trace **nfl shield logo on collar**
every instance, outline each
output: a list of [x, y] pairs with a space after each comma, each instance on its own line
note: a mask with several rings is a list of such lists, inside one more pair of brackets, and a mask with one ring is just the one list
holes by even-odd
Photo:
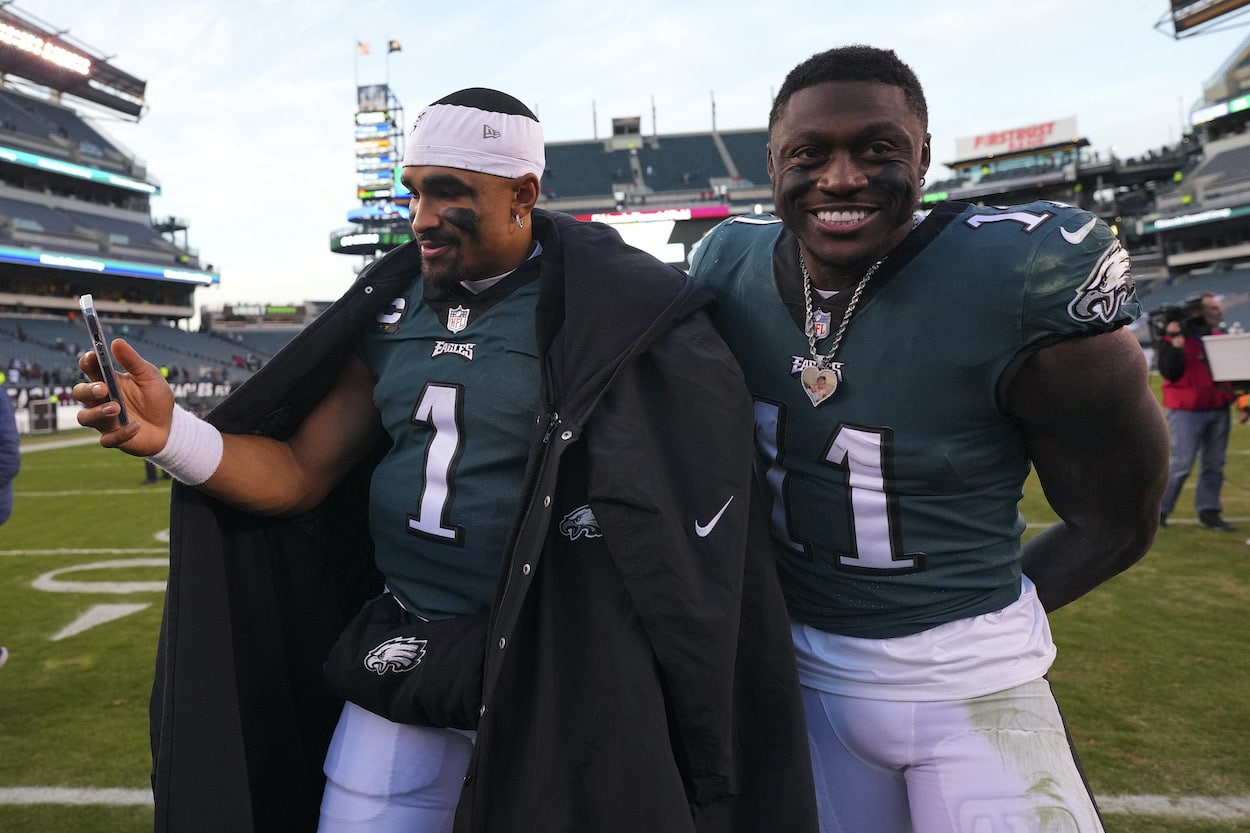
[[827, 336], [831, 329], [831, 314], [817, 309], [812, 311], [811, 321], [810, 334], [819, 339]]
[[455, 333], [462, 331], [467, 326], [470, 312], [470, 310], [461, 306], [449, 309], [447, 323], [447, 328], [450, 332]]

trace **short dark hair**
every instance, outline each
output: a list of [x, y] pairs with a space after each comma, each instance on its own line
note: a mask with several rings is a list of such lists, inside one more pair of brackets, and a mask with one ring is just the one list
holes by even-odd
[[520, 115], [537, 122], [538, 118], [529, 108], [511, 95], [489, 88], [474, 87], [457, 91], [442, 98], [430, 105], [458, 105], [506, 115]]
[[771, 130], [791, 98], [796, 92], [821, 83], [833, 81], [860, 81], [875, 82], [899, 87], [924, 128], [928, 129], [928, 110], [923, 88], [913, 70], [891, 50], [858, 44], [835, 48], [814, 55], [792, 69], [787, 75], [772, 105], [768, 125]]

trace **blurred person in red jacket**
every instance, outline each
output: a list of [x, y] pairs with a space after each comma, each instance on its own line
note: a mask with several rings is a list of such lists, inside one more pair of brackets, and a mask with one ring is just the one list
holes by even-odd
[[1203, 347], [1203, 338], [1223, 334], [1223, 304], [1213, 292], [1200, 292], [1187, 297], [1181, 320], [1168, 321], [1157, 348], [1157, 366], [1163, 378], [1162, 391], [1171, 437], [1171, 454], [1168, 480], [1161, 507], [1161, 526], [1166, 526], [1167, 516], [1173, 512], [1181, 491], [1199, 455], [1201, 460], [1195, 494], [1195, 506], [1200, 524], [1207, 529], [1230, 531], [1236, 529], [1222, 518], [1221, 492], [1231, 419], [1228, 406], [1236, 399], [1231, 384], [1214, 381]]

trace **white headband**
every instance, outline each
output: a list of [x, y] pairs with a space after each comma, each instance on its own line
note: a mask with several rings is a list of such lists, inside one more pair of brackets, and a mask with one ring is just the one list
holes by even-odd
[[419, 115], [410, 132], [403, 160], [403, 166], [424, 165], [454, 168], [512, 178], [532, 173], [541, 178], [545, 168], [544, 140], [541, 124], [528, 116], [494, 112], [467, 106], [451, 104], [433, 104]]

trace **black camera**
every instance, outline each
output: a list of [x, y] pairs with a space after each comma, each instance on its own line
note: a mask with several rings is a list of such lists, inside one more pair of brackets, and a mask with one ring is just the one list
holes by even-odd
[[1202, 316], [1202, 295], [1198, 293], [1187, 297], [1181, 305], [1163, 305], [1149, 312], [1148, 317], [1151, 335], [1156, 343], [1164, 339], [1167, 325], [1173, 322], [1179, 323], [1183, 329], [1186, 321]]
[[1185, 308], [1177, 305], [1164, 305], [1148, 312], [1151, 337], [1157, 343], [1164, 338], [1167, 325], [1173, 322], [1182, 322], [1188, 317], [1185, 313]]

